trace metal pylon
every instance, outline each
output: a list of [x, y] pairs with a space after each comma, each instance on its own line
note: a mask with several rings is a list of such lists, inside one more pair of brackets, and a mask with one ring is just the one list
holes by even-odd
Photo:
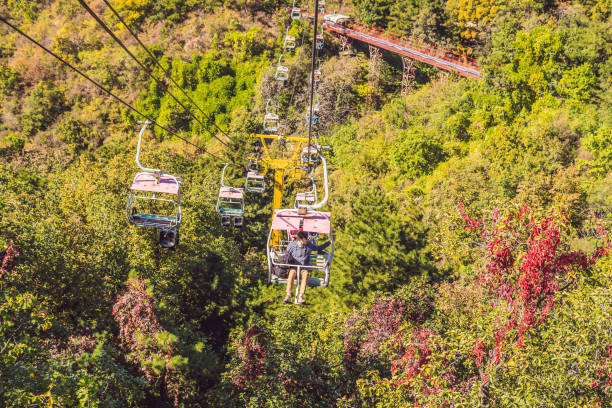
[[381, 50], [377, 47], [369, 45], [369, 49], [370, 59], [369, 63], [368, 90], [368, 98], [370, 103], [374, 103], [377, 84], [378, 86], [380, 71], [380, 66], [382, 54]]
[[352, 46], [352, 42], [350, 38], [346, 36], [342, 35], [339, 35], [339, 44], [341, 48], [341, 51], [346, 51], [346, 50], [351, 48]]
[[403, 68], [402, 83], [401, 94], [405, 95], [414, 89], [414, 84], [416, 67], [415, 69], [414, 64], [414, 60], [406, 57], [402, 57]]

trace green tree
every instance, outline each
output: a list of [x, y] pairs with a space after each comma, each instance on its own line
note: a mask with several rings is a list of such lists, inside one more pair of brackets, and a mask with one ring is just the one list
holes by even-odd
[[60, 139], [69, 146], [73, 154], [76, 154], [80, 151], [86, 148], [88, 143], [91, 138], [91, 131], [84, 123], [79, 120], [68, 118], [60, 122], [58, 129], [60, 133]]
[[26, 139], [21, 134], [17, 133], [10, 133], [4, 137], [9, 146], [1, 150], [5, 150], [9, 152], [16, 152], [21, 151], [25, 147]]
[[258, 326], [251, 327], [232, 346], [233, 356], [228, 373], [224, 377], [223, 386], [211, 394], [211, 403], [215, 406], [223, 406], [232, 402], [228, 397], [234, 395], [233, 402], [241, 405], [288, 408], [297, 406], [310, 407], [336, 407], [336, 401], [352, 387], [345, 380], [342, 316], [335, 314], [322, 315], [316, 314], [305, 314], [300, 309], [290, 309], [272, 323], [269, 328], [263, 329]]
[[7, 5], [11, 11], [15, 16], [23, 16], [26, 20], [30, 22], [34, 21], [37, 15], [38, 11], [37, 1], [29, 0], [7, 0]]
[[363, 299], [370, 298], [376, 293], [390, 293], [413, 277], [428, 273], [430, 269], [426, 255], [423, 251], [423, 231], [418, 212], [413, 208], [404, 206], [386, 194], [381, 188], [373, 186], [363, 186], [350, 200], [350, 215], [344, 220], [345, 226], [337, 235], [336, 274], [338, 283], [334, 285], [334, 290], [340, 293], [345, 303], [351, 306], [361, 304]]
[[0, 95], [7, 95], [14, 91], [18, 85], [21, 79], [19, 73], [15, 72], [4, 63], [0, 63]]
[[587, 63], [570, 69], [564, 72], [559, 82], [559, 86], [557, 88], [558, 92], [572, 102], [584, 102], [589, 100], [597, 83], [597, 80], [592, 70], [591, 66]]
[[40, 81], [32, 90], [29, 96], [25, 99], [21, 121], [21, 125], [24, 133], [30, 137], [40, 131], [45, 130], [52, 124], [59, 115], [68, 109], [68, 104], [63, 92], [50, 82], [46, 81]]
[[595, 158], [594, 162], [586, 162], [594, 168], [597, 174], [602, 175], [606, 174], [612, 167], [612, 128], [606, 125], [598, 129], [596, 133], [591, 134], [584, 138], [584, 142], [587, 148], [594, 154]]
[[513, 116], [525, 109], [529, 109], [538, 97], [552, 93], [554, 84], [560, 80], [564, 70], [568, 68], [568, 60], [563, 48], [567, 38], [566, 34], [555, 30], [549, 26], [542, 26], [527, 32], [521, 31], [517, 33], [514, 41], [508, 47], [507, 33], [499, 32], [493, 39], [493, 46], [500, 45], [494, 49], [489, 61], [498, 66], [491, 69], [493, 77], [503, 85], [510, 111]]
[[396, 139], [395, 144], [395, 148], [392, 153], [393, 162], [400, 175], [410, 178], [417, 178], [431, 172], [439, 162], [443, 161], [446, 157], [442, 148], [441, 144], [432, 137], [422, 132], [413, 130], [402, 132]]
[[399, 34], [408, 35], [419, 40], [434, 43], [438, 43], [447, 36], [445, 25], [446, 12], [445, 14], [443, 3], [439, 1], [423, 0], [401, 0], [392, 3], [389, 10], [389, 22], [388, 27], [390, 31]]
[[390, 8], [393, 2], [389, 0], [353, 0], [353, 3], [359, 14], [359, 20], [364, 23], [383, 28], [387, 27], [387, 19], [389, 15]]

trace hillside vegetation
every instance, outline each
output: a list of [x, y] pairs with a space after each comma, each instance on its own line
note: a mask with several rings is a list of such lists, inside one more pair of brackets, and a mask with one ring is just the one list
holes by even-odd
[[[385, 54], [378, 83], [368, 83], [368, 48], [355, 42], [353, 52], [342, 52], [337, 38], [326, 32], [322, 61], [320, 141], [329, 146], [330, 200], [336, 247], [329, 288], [308, 288], [306, 306], [280, 304], [285, 286], [267, 284], [266, 246], [273, 192], [248, 196], [244, 228], [222, 228], [215, 206], [223, 162], [245, 166], [255, 144], [248, 134], [260, 131], [267, 98], [275, 96], [287, 134], [305, 134], [312, 24], [289, 20], [290, 1], [108, 0], [201, 109], [197, 110], [175, 86], [154, 82], [75, 0], [6, 0], [0, 4], [0, 15], [132, 105], [211, 155], [155, 126], [145, 133], [141, 162], [182, 177], [183, 221], [177, 251], [161, 250], [154, 231], [128, 225], [125, 210], [131, 181], [138, 169], [134, 161], [140, 117], [0, 22], [0, 279], [0, 407], [515, 407], [612, 407], [612, 264], [608, 231], [612, 225], [612, 7], [607, 0], [447, 0], [327, 0], [327, 10], [352, 15], [356, 20], [479, 58], [483, 79], [465, 79], [419, 63], [409, 94], [401, 96], [402, 65], [397, 57]], [[164, 74], [101, 0], [86, 2], [160, 79]], [[303, 43], [303, 50], [283, 57], [292, 74], [289, 84], [282, 88], [272, 78], [287, 27]], [[299, 186], [290, 186], [284, 202], [289, 207]], [[187, 114], [166, 92], [170, 91], [194, 113]]]

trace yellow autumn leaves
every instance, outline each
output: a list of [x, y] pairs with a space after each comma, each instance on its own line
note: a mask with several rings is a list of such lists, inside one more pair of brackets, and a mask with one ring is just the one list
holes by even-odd
[[484, 25], [492, 22], [502, 3], [501, 0], [451, 0], [447, 2], [446, 8], [456, 21], [456, 26], [461, 30], [460, 34], [463, 39], [470, 40], [476, 40], [479, 33]]

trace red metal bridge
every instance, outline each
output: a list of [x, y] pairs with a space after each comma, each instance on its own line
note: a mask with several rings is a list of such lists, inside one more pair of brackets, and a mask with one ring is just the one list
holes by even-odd
[[355, 22], [337, 23], [324, 20], [322, 25], [326, 30], [331, 31], [343, 36], [363, 42], [368, 44], [411, 59], [417, 60], [426, 64], [437, 67], [443, 70], [455, 72], [459, 75], [470, 78], [479, 79], [482, 74], [482, 70], [474, 59], [446, 50], [427, 44], [422, 43], [408, 37], [393, 34], [368, 25], [353, 23]]

